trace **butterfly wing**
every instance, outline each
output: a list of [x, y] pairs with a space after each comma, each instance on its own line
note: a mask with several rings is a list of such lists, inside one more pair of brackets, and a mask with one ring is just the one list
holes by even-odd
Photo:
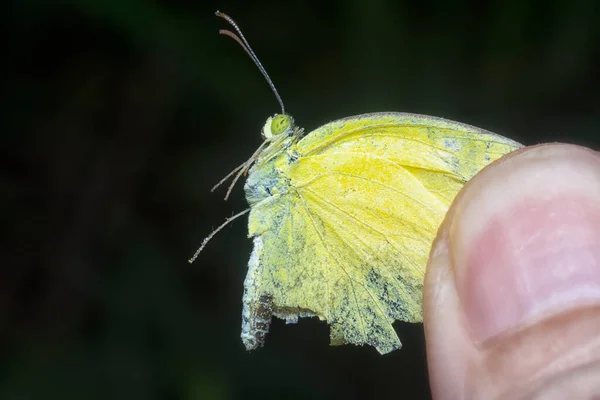
[[415, 322], [422, 321], [421, 303], [423, 279], [429, 251], [437, 230], [450, 204], [464, 183], [490, 162], [519, 147], [518, 143], [474, 127], [433, 117], [395, 113], [376, 113], [347, 118], [327, 124], [310, 133], [289, 150], [274, 168], [285, 183], [285, 191], [253, 207], [250, 217], [250, 233], [255, 239], [253, 282], [246, 281], [246, 292], [254, 291], [251, 296], [245, 296], [245, 315], [250, 316], [245, 324], [252, 333], [251, 320], [256, 321], [257, 309], [292, 321], [299, 316], [315, 315], [331, 324], [331, 344], [370, 344], [383, 354], [402, 346], [391, 324], [396, 320]]

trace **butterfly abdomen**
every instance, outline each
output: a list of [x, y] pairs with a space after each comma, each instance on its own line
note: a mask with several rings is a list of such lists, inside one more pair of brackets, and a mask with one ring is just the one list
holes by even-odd
[[259, 235], [254, 241], [254, 248], [248, 266], [248, 273], [244, 285], [242, 321], [242, 327], [241, 338], [247, 350], [252, 350], [262, 346], [264, 343], [268, 332], [273, 312], [271, 296], [260, 292], [261, 282], [261, 272], [259, 271], [263, 248], [262, 240]]

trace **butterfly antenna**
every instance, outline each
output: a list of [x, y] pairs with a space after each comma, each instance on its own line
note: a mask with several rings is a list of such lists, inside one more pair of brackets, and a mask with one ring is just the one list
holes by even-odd
[[192, 264], [198, 256], [205, 247], [208, 242], [221, 230], [227, 225], [234, 220], [244, 215], [250, 211], [250, 208], [249, 208], [233, 216], [226, 219], [224, 223], [217, 228], [208, 236], [204, 239], [201, 245], [191, 258], [187, 261]]
[[247, 53], [264, 76], [277, 99], [281, 107], [282, 114], [285, 114], [284, 104], [271, 79], [255, 54], [236, 23], [231, 17], [221, 12], [217, 11], [215, 15], [227, 21], [234, 28], [238, 35], [228, 30], [223, 29], [219, 30], [219, 34], [228, 36], [235, 40]]

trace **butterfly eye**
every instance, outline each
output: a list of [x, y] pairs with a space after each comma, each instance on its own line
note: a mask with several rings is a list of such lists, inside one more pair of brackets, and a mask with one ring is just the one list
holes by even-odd
[[278, 135], [283, 133], [292, 126], [292, 119], [289, 115], [283, 114], [279, 114], [274, 116], [271, 123], [271, 135]]

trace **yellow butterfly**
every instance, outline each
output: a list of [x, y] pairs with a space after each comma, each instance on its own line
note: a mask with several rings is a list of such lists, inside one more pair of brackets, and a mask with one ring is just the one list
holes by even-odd
[[239, 36], [229, 31], [220, 31], [239, 42], [262, 71], [281, 104], [282, 113], [268, 118], [262, 131], [265, 141], [250, 159], [222, 181], [237, 173], [227, 195], [239, 177], [249, 171], [244, 189], [250, 208], [227, 221], [205, 240], [195, 257], [213, 235], [232, 219], [249, 212], [249, 233], [254, 245], [244, 286], [241, 340], [249, 351], [264, 344], [272, 315], [295, 323], [299, 317], [315, 316], [329, 323], [331, 344], [369, 344], [383, 354], [402, 347], [392, 324], [395, 320], [422, 322], [422, 291], [425, 268], [433, 239], [453, 199], [466, 182], [487, 164], [522, 146], [517, 142], [472, 126], [439, 118], [414, 114], [389, 112], [359, 115], [328, 123], [305, 135], [284, 110], [281, 100], [268, 76], [234, 21], [226, 15], [216, 12], [234, 27]]

